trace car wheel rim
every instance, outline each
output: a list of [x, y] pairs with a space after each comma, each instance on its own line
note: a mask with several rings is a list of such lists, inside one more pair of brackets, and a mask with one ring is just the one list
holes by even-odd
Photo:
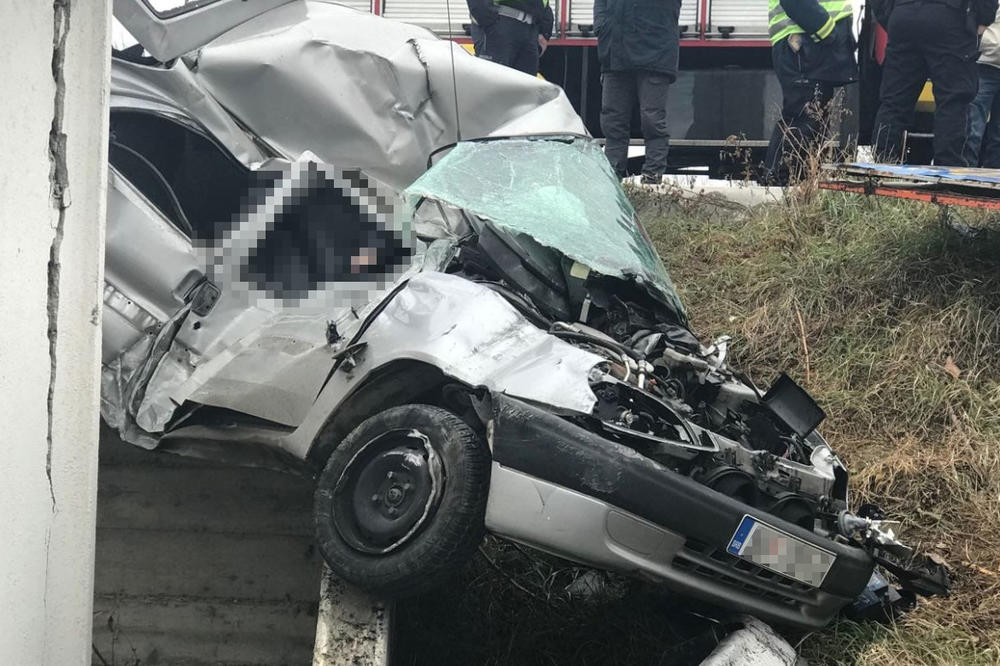
[[337, 532], [352, 549], [369, 554], [387, 554], [408, 543], [430, 520], [437, 508], [444, 482], [444, 472], [440, 457], [425, 434], [415, 429], [399, 429], [385, 432], [370, 440], [355, 453], [342, 472], [335, 487], [332, 519]]

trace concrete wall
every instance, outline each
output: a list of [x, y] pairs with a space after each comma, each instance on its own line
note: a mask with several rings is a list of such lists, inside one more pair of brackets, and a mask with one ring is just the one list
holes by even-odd
[[312, 479], [260, 469], [248, 469], [147, 450], [122, 442], [106, 425], [102, 430], [98, 499], [95, 594], [93, 622], [94, 665], [181, 664], [188, 666], [306, 666], [312, 657], [320, 583], [320, 558], [314, 545], [312, 517]]
[[0, 97], [4, 116], [0, 122], [0, 413], [2, 452], [0, 459], [0, 601], [0, 664], [89, 664], [92, 597], [97, 447], [99, 341], [105, 183], [109, 0], [4, 0], [0, 5], [3, 47], [0, 51]]

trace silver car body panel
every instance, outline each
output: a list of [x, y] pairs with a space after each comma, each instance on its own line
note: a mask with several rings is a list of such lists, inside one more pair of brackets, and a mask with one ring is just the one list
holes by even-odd
[[197, 55], [196, 78], [228, 111], [290, 159], [309, 149], [327, 163], [357, 167], [400, 191], [426, 170], [428, 155], [437, 148], [462, 138], [554, 132], [585, 133], [584, 125], [559, 86], [472, 56], [457, 44], [437, 38], [427, 30], [325, 2], [300, 0], [280, 7], [243, 24], [206, 46]]
[[[196, 248], [121, 176], [112, 179], [109, 212], [109, 281], [106, 295], [104, 413], [129, 441], [152, 447], [184, 401], [231, 409], [295, 429], [279, 446], [303, 458], [332, 412], [367, 373], [395, 359], [423, 360], [461, 382], [503, 391], [572, 411], [589, 412], [594, 403], [585, 375], [599, 360], [538, 330], [491, 290], [448, 276], [417, 275], [364, 336], [370, 347], [349, 379], [339, 373], [327, 381], [334, 362], [325, 334], [327, 321], [337, 321], [346, 336], [402, 276], [394, 274], [372, 284], [325, 285], [323, 298], [290, 303], [272, 302], [220, 277], [214, 260], [236, 247], [240, 259], [248, 253], [239, 231], [256, 233], [273, 209], [244, 215], [225, 247]], [[425, 171], [430, 152], [461, 137], [585, 131], [583, 125], [559, 87], [477, 58], [428, 31], [318, 0], [267, 0], [248, 7], [226, 0], [174, 16], [155, 17], [142, 0], [116, 0], [116, 16], [151, 54], [162, 60], [199, 48], [161, 67], [113, 59], [111, 109], [146, 111], [198, 128], [250, 170], [311, 162], [361, 170], [392, 197]], [[221, 287], [220, 298], [208, 316], [178, 315], [190, 284], [204, 275]], [[150, 362], [153, 336], [169, 321], [177, 327], [175, 339]], [[442, 309], [433, 316], [400, 311], [401, 303]], [[416, 247], [415, 264], [401, 269], [411, 275], [422, 270], [422, 250]], [[130, 242], [138, 234], [159, 236], [141, 244]]]
[[192, 7], [181, 7], [165, 13], [157, 13], [146, 0], [114, 0], [114, 15], [131, 33], [153, 57], [164, 62], [200, 47], [237, 25], [253, 17], [293, 0], [217, 0]]
[[[597, 401], [588, 383], [589, 370], [603, 361], [601, 357], [579, 349], [537, 328], [496, 292], [460, 277], [434, 272], [422, 272], [414, 275], [375, 318], [360, 340], [368, 343], [350, 372], [339, 371], [332, 376], [298, 428], [282, 441], [282, 448], [303, 459], [329, 416], [376, 370], [395, 361], [408, 360], [424, 362], [439, 369], [445, 376], [472, 387], [481, 387], [546, 405], [553, 410], [589, 414]], [[349, 338], [352, 330], [346, 329], [344, 338]]]
[[190, 287], [203, 275], [201, 263], [187, 238], [159, 214], [153, 206], [114, 169], [109, 169], [108, 218], [106, 229], [106, 246], [102, 357], [105, 364], [123, 350], [134, 345], [146, 331], [155, 330], [184, 304], [185, 286]]
[[[419, 361], [439, 369], [445, 376], [472, 387], [480, 387], [546, 405], [555, 410], [590, 414], [596, 401], [587, 380], [590, 370], [604, 359], [577, 348], [535, 327], [494, 291], [458, 277], [432, 272], [416, 273], [373, 321], [360, 340], [367, 344], [351, 370], [330, 374], [335, 357], [363, 318], [344, 328], [345, 341], [331, 346], [324, 338], [328, 317], [322, 314], [277, 313], [255, 325], [252, 332], [202, 364], [183, 343], [176, 343], [158, 365], [136, 419], [146, 432], [161, 431], [175, 407], [186, 401], [229, 409], [293, 427], [294, 431], [265, 441], [303, 460], [328, 419], [375, 371], [396, 361]], [[135, 353], [123, 354], [124, 361]]]
[[213, 97], [207, 93], [184, 62], [176, 61], [169, 67], [158, 67], [138, 64], [115, 58], [111, 70], [111, 93], [109, 101], [111, 110], [126, 109], [156, 113], [199, 126], [209, 135], [224, 146], [229, 153], [244, 165], [251, 167], [263, 161], [267, 157], [251, 138]]
[[492, 466], [485, 524], [491, 532], [576, 562], [623, 573], [669, 578], [671, 573], [670, 563], [685, 544], [684, 537], [595, 498], [503, 466], [495, 462]]
[[[268, 144], [281, 156], [293, 161], [309, 150], [325, 163], [354, 167], [400, 191], [426, 170], [429, 153], [460, 138], [535, 134], [551, 132], [585, 134], [585, 127], [560, 86], [472, 56], [460, 46], [438, 38], [430, 31], [319, 0], [292, 0], [244, 22], [193, 53], [172, 63], [169, 68], [147, 66], [115, 60], [112, 70], [112, 106], [157, 103], [171, 105], [192, 116], [248, 166], [259, 159], [239, 124]], [[142, 0], [118, 0], [128, 5]]]

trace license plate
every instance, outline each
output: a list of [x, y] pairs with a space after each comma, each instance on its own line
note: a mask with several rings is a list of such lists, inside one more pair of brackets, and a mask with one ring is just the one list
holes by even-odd
[[727, 548], [727, 552], [779, 574], [815, 587], [819, 588], [836, 559], [834, 553], [811, 544], [750, 516], [745, 515], [735, 532]]

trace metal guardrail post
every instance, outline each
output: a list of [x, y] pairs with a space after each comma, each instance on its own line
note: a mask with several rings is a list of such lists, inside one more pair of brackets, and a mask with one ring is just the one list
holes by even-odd
[[379, 600], [337, 578], [325, 565], [322, 575], [313, 661], [313, 666], [389, 666], [389, 658], [393, 608], [391, 604]]

